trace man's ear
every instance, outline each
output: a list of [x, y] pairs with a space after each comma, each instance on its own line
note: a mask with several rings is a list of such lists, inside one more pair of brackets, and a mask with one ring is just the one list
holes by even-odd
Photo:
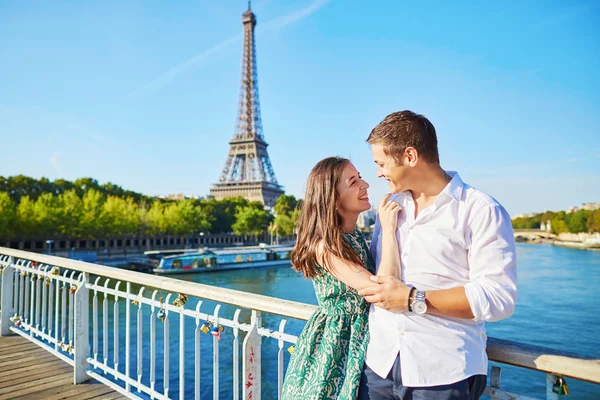
[[404, 156], [404, 164], [411, 167], [417, 166], [416, 165], [419, 159], [419, 155], [417, 150], [413, 147], [408, 147], [405, 149]]

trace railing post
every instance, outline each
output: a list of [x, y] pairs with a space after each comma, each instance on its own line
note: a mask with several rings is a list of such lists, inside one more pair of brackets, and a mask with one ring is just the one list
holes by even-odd
[[6, 267], [2, 270], [1, 281], [0, 304], [1, 308], [0, 331], [0, 336], [7, 336], [11, 335], [10, 329], [10, 319], [14, 313], [13, 295], [14, 291], [14, 270], [13, 265], [14, 261], [14, 257], [9, 257]]
[[262, 319], [260, 311], [252, 310], [251, 328], [244, 340], [243, 345], [243, 371], [244, 375], [243, 386], [243, 400], [261, 400], [261, 341], [262, 339], [257, 330], [262, 327]]
[[491, 400], [495, 400], [499, 399], [498, 394], [500, 389], [501, 373], [501, 368], [497, 366], [493, 366], [491, 370], [490, 383], [490, 389], [488, 394]]
[[82, 383], [90, 379], [86, 372], [88, 364], [87, 359], [90, 355], [89, 330], [89, 290], [86, 285], [88, 284], [89, 276], [87, 273], [83, 273], [83, 277], [79, 283], [79, 285], [74, 295], [75, 332], [74, 345], [74, 384]]

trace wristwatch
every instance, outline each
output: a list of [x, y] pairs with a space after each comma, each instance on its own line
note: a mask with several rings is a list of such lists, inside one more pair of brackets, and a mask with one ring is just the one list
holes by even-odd
[[413, 302], [411, 303], [411, 307], [412, 311], [419, 315], [421, 315], [425, 314], [427, 310], [426, 297], [426, 292], [417, 290]]

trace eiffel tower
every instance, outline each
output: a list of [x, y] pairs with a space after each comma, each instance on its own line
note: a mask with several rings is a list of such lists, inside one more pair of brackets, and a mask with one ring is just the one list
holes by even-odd
[[230, 197], [240, 196], [252, 201], [259, 201], [268, 207], [273, 207], [276, 201], [284, 192], [278, 183], [267, 152], [267, 144], [264, 139], [261, 120], [258, 87], [254, 30], [256, 23], [256, 18], [248, 3], [248, 9], [243, 15], [242, 19], [244, 34], [241, 87], [240, 88], [238, 113], [233, 140], [229, 141], [230, 147], [228, 157], [221, 173], [218, 183], [212, 185], [210, 195], [219, 200]]

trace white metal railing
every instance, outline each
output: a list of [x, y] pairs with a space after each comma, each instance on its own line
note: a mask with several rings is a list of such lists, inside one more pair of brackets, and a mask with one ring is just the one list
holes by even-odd
[[[285, 331], [287, 319], [303, 321], [308, 319], [315, 310], [314, 306], [275, 298], [179, 280], [0, 247], [0, 269], [2, 269], [0, 335], [19, 334], [74, 366], [74, 384], [93, 378], [131, 398], [149, 398], [164, 399], [187, 396], [199, 399], [211, 396], [205, 388], [201, 368], [212, 353], [212, 398], [219, 399], [221, 385], [221, 336], [232, 343], [224, 350], [231, 351], [231, 369], [224, 379], [230, 383], [234, 399], [257, 399], [261, 397], [262, 338], [277, 339], [277, 393], [280, 398], [284, 374], [284, 354], [288, 345], [296, 342], [297, 337]], [[568, 377], [600, 384], [600, 364], [598, 360], [587, 360], [562, 352], [535, 346], [489, 338], [488, 355], [491, 361], [546, 372], [547, 399], [558, 399], [562, 380]], [[493, 399], [531, 398], [500, 389], [501, 367], [493, 367], [486, 393]], [[272, 328], [263, 326], [263, 313], [270, 321]], [[177, 326], [178, 338], [171, 334], [171, 325]], [[177, 376], [171, 373], [171, 366], [179, 371]], [[241, 338], [242, 363], [240, 367], [240, 342]]]

